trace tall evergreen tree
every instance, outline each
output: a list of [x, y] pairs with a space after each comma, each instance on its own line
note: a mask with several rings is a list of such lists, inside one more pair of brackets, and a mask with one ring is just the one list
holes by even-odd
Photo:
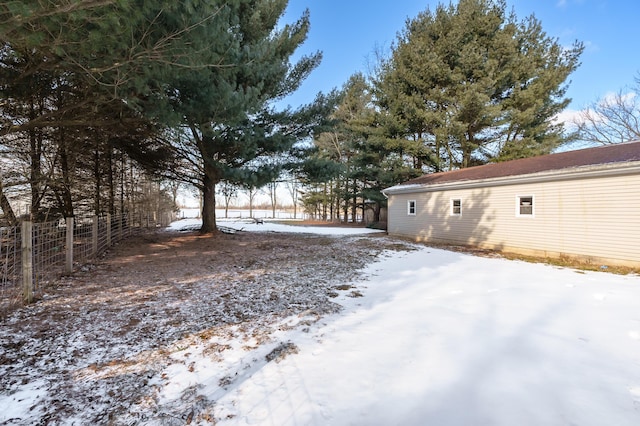
[[384, 188], [416, 176], [416, 172], [411, 167], [411, 155], [406, 153], [408, 144], [399, 144], [397, 139], [389, 137], [387, 130], [380, 122], [383, 117], [375, 107], [371, 87], [364, 75], [356, 72], [343, 87], [339, 103], [332, 114], [332, 126], [330, 131], [318, 134], [315, 140], [317, 150], [308, 164], [309, 172], [307, 176], [311, 183], [320, 183], [331, 182], [330, 188], [332, 192], [326, 199], [339, 203], [332, 210], [336, 216], [341, 212], [346, 222], [349, 217], [356, 218], [358, 209], [364, 212], [365, 208], [372, 208], [374, 212], [374, 220], [378, 221], [381, 208], [386, 206], [386, 200], [380, 191]]
[[[153, 71], [171, 67], [180, 50], [174, 48], [180, 39], [177, 28], [160, 28], [162, 4], [155, 2], [156, 10], [150, 10], [133, 0], [111, 1], [87, 1], [63, 0], [56, 2], [26, 0], [22, 2], [6, 2], [0, 5], [0, 134], [16, 154], [27, 158], [31, 196], [31, 215], [39, 218], [41, 210], [51, 211], [51, 203], [60, 214], [73, 215], [76, 202], [89, 195], [83, 183], [89, 178], [102, 179], [98, 165], [100, 158], [110, 159], [115, 148], [144, 165], [161, 169], [166, 163], [168, 152], [156, 137], [165, 129], [154, 117], [141, 109], [151, 92], [149, 88], [161, 81], [162, 73]], [[100, 182], [95, 181], [94, 210], [100, 209]], [[45, 210], [41, 205], [45, 199], [50, 204]], [[113, 210], [113, 197], [109, 197], [110, 210]], [[93, 143], [99, 139], [104, 140], [102, 144]], [[155, 103], [146, 101], [147, 108]]]
[[203, 26], [200, 41], [213, 63], [225, 65], [198, 69], [188, 68], [176, 73], [167, 91], [167, 96], [175, 114], [179, 117], [188, 137], [182, 138], [178, 150], [185, 158], [189, 158], [192, 169], [186, 171], [190, 179], [203, 193], [202, 232], [216, 231], [215, 214], [215, 186], [222, 181], [237, 183], [249, 180], [259, 186], [272, 180], [280, 165], [274, 158], [279, 154], [288, 152], [297, 140], [309, 135], [313, 126], [322, 120], [326, 99], [320, 95], [312, 105], [296, 110], [275, 111], [273, 102], [293, 92], [318, 64], [321, 58], [320, 53], [304, 57], [295, 64], [290, 64], [289, 58], [305, 39], [309, 28], [309, 16], [307, 12], [294, 24], [279, 28], [278, 23], [286, 8], [287, 0], [228, 0], [213, 21]]
[[375, 78], [377, 103], [387, 115], [387, 125], [397, 137], [418, 142], [414, 149], [418, 158], [423, 159], [436, 171], [546, 153], [565, 142], [562, 125], [553, 123], [553, 117], [567, 105], [565, 80], [577, 66], [583, 46], [577, 42], [570, 48], [564, 48], [543, 32], [539, 21], [532, 16], [518, 23], [514, 14], [507, 15], [505, 0], [461, 0], [456, 4], [438, 5], [434, 13], [429, 9], [408, 21], [393, 47], [390, 57], [382, 62]]
[[[73, 169], [91, 133], [119, 135], [103, 143], [105, 158], [110, 158], [114, 148], [161, 170], [165, 163], [149, 161], [163, 157], [147, 154], [166, 153], [157, 141], [171, 142], [173, 153], [179, 155], [183, 169], [204, 193], [203, 232], [215, 231], [215, 186], [222, 178], [232, 182], [250, 178], [268, 182], [280, 167], [274, 156], [291, 148], [295, 141], [309, 134], [314, 122], [322, 119], [325, 97], [320, 97], [312, 104], [299, 110], [274, 111], [270, 103], [294, 91], [320, 61], [320, 53], [301, 58], [296, 64], [289, 64], [289, 58], [306, 37], [310, 25], [307, 12], [295, 24], [278, 27], [288, 0], [206, 0], [141, 2], [137, 0], [61, 0], [57, 2], [27, 0], [0, 4], [0, 89], [5, 105], [21, 105], [15, 112], [3, 107], [0, 135], [18, 134], [31, 143], [32, 185], [35, 199], [40, 200], [43, 171], [39, 168], [46, 149], [61, 162], [61, 176], [55, 192], [67, 214], [72, 210], [72, 198], [68, 190], [71, 176], [64, 171]], [[102, 153], [94, 153], [94, 166]], [[122, 135], [140, 135], [141, 139]]]

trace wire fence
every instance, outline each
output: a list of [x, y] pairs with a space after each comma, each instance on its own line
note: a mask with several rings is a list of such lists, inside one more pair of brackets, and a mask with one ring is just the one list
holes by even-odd
[[21, 281], [22, 268], [21, 259], [21, 235], [19, 226], [10, 228], [0, 228], [0, 251], [1, 257], [0, 296], [0, 314], [2, 314], [2, 308], [6, 305], [7, 307], [15, 305], [21, 301], [21, 294], [15, 290]]
[[32, 226], [32, 255], [33, 273], [34, 277], [33, 282], [33, 289], [34, 293], [40, 293], [46, 286], [52, 278], [58, 278], [51, 273], [56, 271], [58, 276], [64, 267], [66, 257], [65, 246], [66, 230], [58, 226], [57, 222], [48, 222], [44, 223], [34, 223]]
[[14, 308], [39, 297], [48, 286], [63, 275], [71, 273], [73, 269], [94, 259], [114, 244], [130, 236], [139, 229], [168, 226], [175, 218], [175, 214], [167, 213], [161, 215], [153, 214], [89, 216], [64, 219], [52, 222], [39, 223], [23, 222], [21, 226], [0, 228], [0, 318]]

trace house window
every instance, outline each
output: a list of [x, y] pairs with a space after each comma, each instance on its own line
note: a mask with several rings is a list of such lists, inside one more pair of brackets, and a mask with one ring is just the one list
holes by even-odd
[[409, 200], [407, 205], [407, 209], [408, 215], [416, 215], [416, 201], [414, 200]]
[[534, 196], [517, 196], [517, 216], [528, 216], [530, 217], [534, 215]]
[[462, 215], [461, 214], [461, 199], [451, 199], [451, 209], [450, 214], [456, 216]]

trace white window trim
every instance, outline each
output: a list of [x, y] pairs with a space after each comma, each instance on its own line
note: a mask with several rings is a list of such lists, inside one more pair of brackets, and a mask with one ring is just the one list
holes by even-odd
[[[451, 198], [450, 201], [450, 216], [461, 216], [462, 214], [462, 198]], [[455, 213], [454, 210], [454, 201], [459, 201], [460, 203], [460, 211], [459, 213]]]
[[[407, 203], [407, 214], [411, 216], [415, 216], [417, 211], [417, 205], [416, 200], [408, 200]], [[413, 203], [413, 214], [411, 211], [411, 206]]]
[[[518, 194], [520, 195], [516, 195], [515, 204], [515, 211], [516, 217], [529, 218], [533, 218], [535, 217], [536, 207], [536, 200], [535, 195], [531, 194]], [[520, 202], [521, 198], [531, 198], [532, 202], [532, 213], [530, 214], [521, 214], [520, 211]]]

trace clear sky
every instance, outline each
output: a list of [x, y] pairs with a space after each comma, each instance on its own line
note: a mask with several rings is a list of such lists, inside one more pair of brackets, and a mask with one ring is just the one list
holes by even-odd
[[[576, 40], [585, 43], [585, 50], [581, 57], [582, 64], [570, 77], [571, 82], [567, 95], [573, 100], [569, 110], [579, 110], [609, 93], [616, 92], [634, 84], [634, 78], [640, 74], [640, 58], [637, 47], [640, 37], [640, 0], [507, 0], [508, 10], [514, 9], [519, 21], [532, 14], [541, 21], [543, 28], [549, 36], [557, 38], [562, 45], [569, 45]], [[294, 106], [310, 102], [318, 91], [327, 92], [335, 87], [340, 88], [353, 73], [360, 71], [366, 74], [377, 47], [388, 48], [404, 25], [407, 18], [412, 18], [429, 7], [432, 11], [442, 1], [432, 0], [290, 0], [284, 22], [291, 22], [300, 17], [304, 10], [308, 8], [310, 12], [311, 26], [309, 37], [299, 52], [304, 54], [319, 50], [323, 52], [323, 62], [306, 81], [298, 92], [286, 101]]]

